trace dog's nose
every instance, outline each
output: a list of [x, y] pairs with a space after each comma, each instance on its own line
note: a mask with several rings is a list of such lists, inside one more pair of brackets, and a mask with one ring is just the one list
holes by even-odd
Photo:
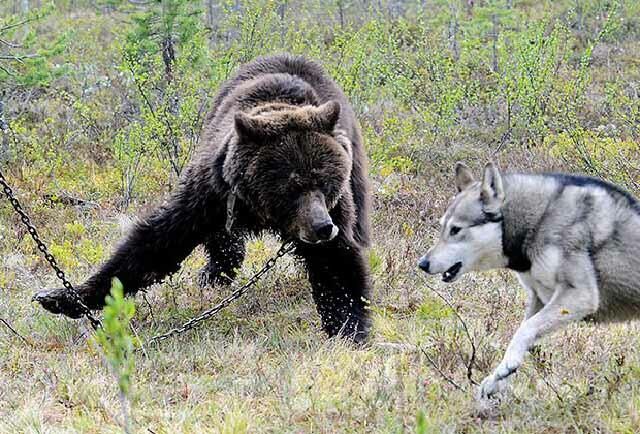
[[426, 257], [422, 257], [419, 261], [418, 264], [419, 268], [428, 273], [429, 273], [429, 268], [430, 264], [427, 258]]
[[315, 225], [314, 226], [314, 230], [317, 236], [321, 240], [326, 241], [331, 239], [334, 232], [335, 227], [331, 220], [327, 220]]

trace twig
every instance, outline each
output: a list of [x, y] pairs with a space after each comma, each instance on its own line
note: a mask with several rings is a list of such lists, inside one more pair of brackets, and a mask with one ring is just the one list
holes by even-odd
[[498, 145], [491, 154], [492, 158], [499, 153], [504, 145], [507, 141], [511, 134], [511, 127], [508, 127], [501, 137]]
[[3, 44], [10, 48], [21, 48], [22, 46], [22, 45], [0, 38], [0, 44]]
[[38, 54], [26, 54], [24, 55], [18, 55], [20, 56], [14, 55], [0, 55], [0, 60], [7, 60], [16, 61], [21, 63], [25, 63], [21, 61], [24, 59], [27, 59], [40, 57], [40, 55]]
[[78, 337], [73, 340], [73, 345], [77, 345], [80, 341], [83, 338], [88, 335], [88, 330], [86, 329], [82, 331]]
[[0, 70], [4, 71], [7, 75], [13, 76], [16, 74], [3, 66], [1, 64], [0, 66]]
[[152, 306], [147, 297], [147, 292], [145, 291], [141, 291], [143, 300], [144, 300], [148, 307], [149, 311], [149, 315], [151, 318], [154, 323], [155, 321], [155, 319]]
[[560, 403], [565, 403], [557, 388], [551, 381], [546, 378], [546, 374], [552, 372], [549, 366], [545, 364], [540, 347], [536, 345], [529, 350], [534, 362], [533, 368], [537, 371], [539, 370], [541, 373], [540, 378], [549, 389], [553, 392]]
[[149, 359], [149, 356], [144, 346], [144, 342], [143, 341], [140, 337], [136, 329], [133, 325], [134, 324], [130, 324], [130, 328], [131, 330], [134, 334], [138, 341], [141, 350], [147, 359]]
[[465, 320], [461, 316], [458, 311], [447, 298], [444, 297], [441, 293], [431, 286], [427, 284], [425, 284], [426, 287], [436, 294], [439, 298], [443, 300], [447, 305], [454, 313], [462, 325], [464, 331], [470, 343], [471, 347], [471, 353], [469, 361], [466, 365], [467, 371], [467, 377], [471, 384], [478, 385], [478, 383], [472, 378], [473, 374], [473, 366], [475, 365], [476, 355], [476, 347], [474, 339], [472, 338]]
[[448, 382], [458, 390], [466, 390], [458, 384], [450, 377], [444, 373], [431, 357], [425, 349], [422, 346], [418, 345], [417, 346], [427, 359], [431, 366]]
[[34, 17], [32, 18], [26, 19], [20, 22], [19, 22], [4, 26], [5, 27], [0, 27], [0, 34], [6, 31], [34, 21], [35, 21], [41, 17]]
[[0, 317], [0, 322], [2, 322], [12, 333], [18, 337], [27, 345], [33, 348], [33, 344], [32, 344], [24, 337], [13, 328], [5, 319], [1, 318]]
[[541, 378], [547, 387], [549, 387], [554, 393], [558, 400], [562, 403], [564, 403], [564, 401], [562, 397], [557, 389], [553, 383], [552, 383], [543, 376]]

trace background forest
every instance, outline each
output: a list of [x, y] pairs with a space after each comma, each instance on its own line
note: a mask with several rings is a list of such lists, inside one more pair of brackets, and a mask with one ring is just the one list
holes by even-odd
[[[473, 385], [494, 367], [521, 317], [524, 296], [514, 278], [503, 271], [471, 275], [449, 286], [419, 273], [415, 263], [438, 235], [438, 219], [454, 191], [452, 166], [459, 159], [478, 170], [491, 157], [507, 170], [580, 172], [610, 180], [640, 195], [640, 2], [633, 0], [459, 0], [387, 1], [383, 0], [279, 1], [249, 0], [7, 0], [0, 3], [0, 168], [70, 280], [78, 283], [105, 258], [135, 216], [141, 216], [164, 199], [196, 148], [204, 116], [219, 85], [242, 63], [261, 55], [283, 52], [303, 54], [320, 62], [349, 96], [363, 128], [374, 188], [374, 245], [369, 254], [375, 282], [373, 339], [368, 347], [355, 347], [323, 336], [302, 268], [287, 257], [249, 294], [196, 331], [130, 355], [134, 343], [176, 326], [230, 292], [228, 288], [199, 289], [195, 278], [206, 257], [199, 250], [186, 260], [181, 272], [128, 303], [116, 296], [105, 314], [106, 336], [91, 337], [83, 323], [53, 316], [28, 301], [35, 290], [60, 285], [7, 201], [0, 202], [0, 432], [146, 432], [150, 433], [365, 432], [497, 432], [640, 432], [640, 335], [637, 323], [600, 327], [578, 324], [542, 341], [512, 382], [512, 392], [498, 409], [480, 413], [473, 401]], [[252, 240], [240, 279], [248, 279], [278, 249], [278, 240], [268, 237]]]

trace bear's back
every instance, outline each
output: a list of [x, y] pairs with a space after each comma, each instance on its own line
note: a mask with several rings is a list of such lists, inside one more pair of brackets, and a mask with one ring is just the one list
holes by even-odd
[[[249, 104], [253, 98], [255, 102], [267, 102], [270, 93], [274, 100], [287, 100], [287, 96], [292, 97], [287, 101], [297, 105], [309, 104], [318, 105], [331, 100], [337, 100], [343, 108], [341, 119], [341, 128], [345, 130], [351, 135], [360, 133], [354, 129], [355, 116], [343, 93], [326, 73], [320, 65], [301, 56], [295, 56], [286, 54], [260, 57], [240, 67], [236, 74], [221, 86], [214, 100], [209, 113], [205, 120], [205, 127], [211, 126], [214, 122], [219, 124], [234, 106], [234, 102], [238, 97]], [[255, 83], [258, 79], [262, 81], [258, 91], [256, 86], [251, 87], [251, 82]], [[254, 95], [248, 95], [242, 91], [250, 88]], [[282, 78], [288, 76], [288, 81]]]
[[335, 87], [332, 82], [326, 75], [322, 68], [317, 64], [301, 56], [294, 56], [286, 54], [279, 55], [260, 57], [240, 67], [236, 74], [222, 86], [213, 102], [212, 112], [215, 112], [222, 102], [230, 93], [244, 82], [252, 80], [264, 75], [271, 74], [287, 74], [299, 77], [311, 86], [318, 94], [323, 101], [331, 98], [324, 95], [327, 88]]

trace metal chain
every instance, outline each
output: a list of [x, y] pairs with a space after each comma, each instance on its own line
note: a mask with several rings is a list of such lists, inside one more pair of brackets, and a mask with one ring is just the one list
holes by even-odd
[[56, 275], [63, 285], [72, 299], [81, 309], [82, 313], [89, 321], [94, 330], [97, 330], [101, 325], [100, 321], [91, 314], [91, 311], [82, 300], [72, 285], [66, 278], [65, 274], [59, 267], [53, 255], [48, 251], [47, 247], [40, 238], [36, 229], [32, 224], [29, 217], [22, 208], [21, 204], [15, 196], [12, 190], [1, 171], [0, 172], [0, 184], [4, 193], [16, 212], [20, 217], [22, 222], [27, 229], [30, 235], [35, 242], [38, 249], [54, 270]]
[[[216, 305], [186, 322], [182, 326], [173, 329], [163, 334], [155, 336], [149, 340], [146, 344], [158, 343], [178, 334], [191, 330], [210, 318], [239, 298], [261, 279], [263, 275], [272, 269], [276, 264], [277, 260], [293, 250], [295, 246], [294, 241], [285, 241], [274, 257], [270, 258], [260, 270], [249, 279], [246, 283]], [[55, 259], [39, 236], [36, 229], [31, 223], [30, 219], [22, 208], [20, 203], [14, 195], [4, 176], [0, 170], [0, 183], [7, 198], [10, 202], [36, 244], [38, 248], [50, 265], [75, 303], [80, 307], [83, 314], [89, 321], [95, 330], [102, 326], [100, 321], [93, 316], [90, 310], [67, 279], [64, 273], [59, 267]]]
[[263, 267], [247, 281], [244, 285], [232, 292], [229, 296], [225, 298], [218, 304], [186, 322], [181, 326], [173, 329], [163, 334], [157, 335], [147, 341], [148, 345], [163, 341], [177, 334], [181, 334], [194, 328], [204, 321], [210, 318], [239, 298], [249, 289], [259, 281], [262, 276], [276, 265], [277, 260], [293, 250], [296, 244], [292, 241], [285, 241], [275, 255], [267, 261]]

